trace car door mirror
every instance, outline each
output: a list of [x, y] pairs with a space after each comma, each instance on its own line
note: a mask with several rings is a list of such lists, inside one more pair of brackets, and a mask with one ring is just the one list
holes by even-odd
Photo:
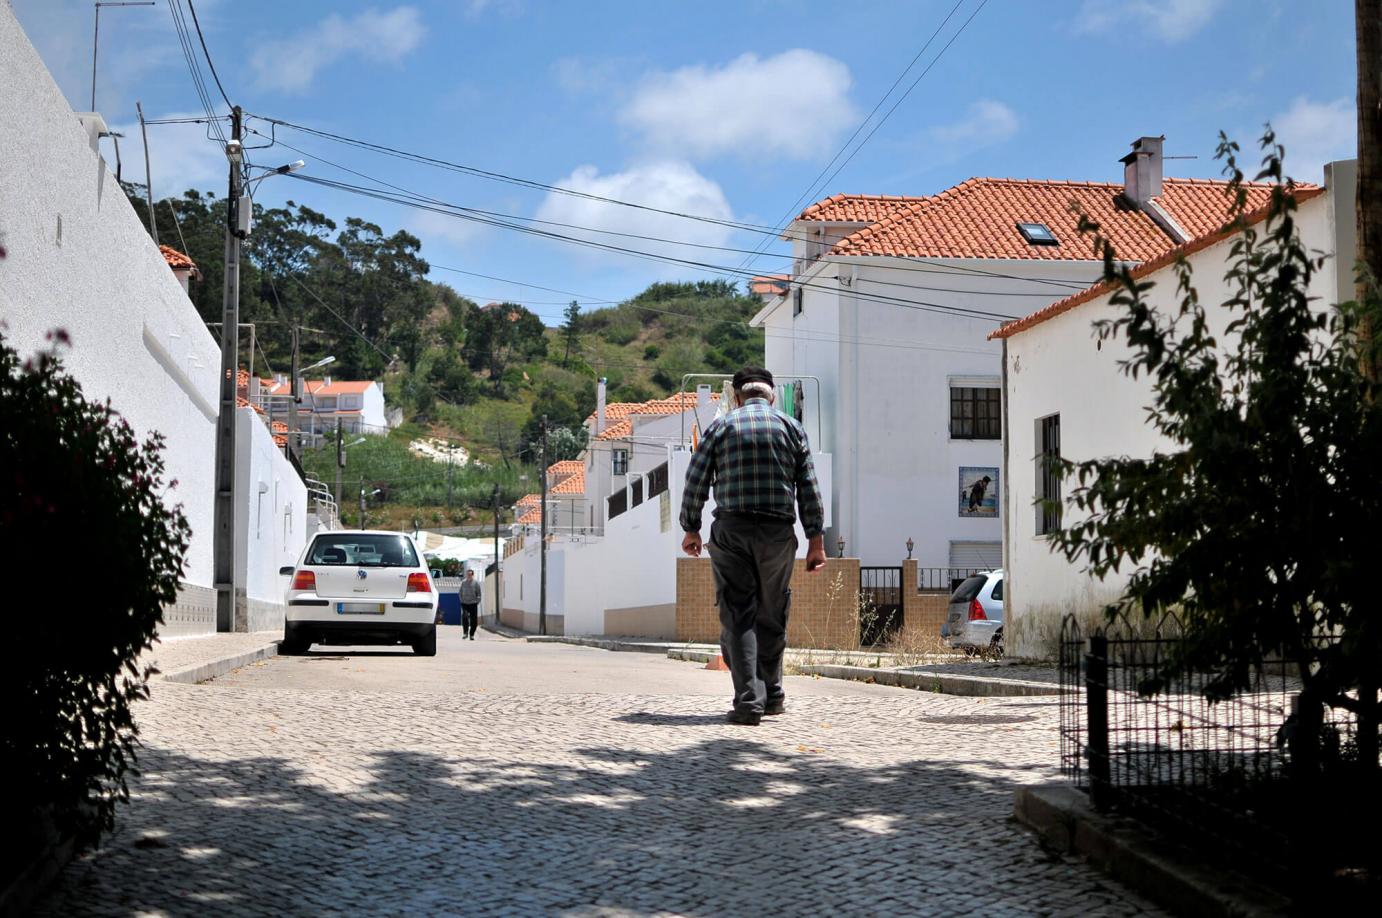
[[288, 576], [293, 574], [295, 569], [293, 566], [284, 566], [279, 568], [279, 576]]

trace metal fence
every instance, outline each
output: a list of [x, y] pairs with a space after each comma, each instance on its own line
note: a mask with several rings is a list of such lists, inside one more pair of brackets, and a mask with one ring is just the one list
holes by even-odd
[[[1281, 802], [1289, 797], [1291, 716], [1298, 703], [1301, 685], [1281, 659], [1267, 658], [1256, 670], [1249, 689], [1213, 703], [1205, 695], [1217, 674], [1179, 671], [1168, 665], [1182, 634], [1181, 621], [1169, 614], [1158, 622], [1139, 625], [1121, 616], [1086, 636], [1073, 615], [1064, 620], [1060, 640], [1060, 751], [1062, 774], [1088, 792], [1096, 808], [1119, 811], [1221, 854], [1254, 871], [1290, 870], [1300, 856], [1298, 813], [1288, 813]], [[1322, 738], [1337, 751], [1352, 745], [1356, 724], [1349, 712], [1326, 708]]]
[[966, 579], [974, 574], [990, 570], [990, 568], [962, 568], [940, 567], [938, 568], [918, 568], [918, 581], [917, 590], [924, 592], [952, 592]]
[[860, 612], [859, 621], [861, 646], [871, 646], [887, 643], [903, 626], [902, 567], [860, 567]]

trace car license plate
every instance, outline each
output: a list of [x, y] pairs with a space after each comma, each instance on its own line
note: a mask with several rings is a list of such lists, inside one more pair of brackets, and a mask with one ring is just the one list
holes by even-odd
[[379, 603], [347, 602], [337, 602], [336, 607], [338, 614], [357, 614], [382, 615], [385, 611], [385, 604]]

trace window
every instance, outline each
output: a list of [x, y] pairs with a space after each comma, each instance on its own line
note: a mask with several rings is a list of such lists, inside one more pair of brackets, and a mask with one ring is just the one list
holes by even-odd
[[996, 387], [971, 387], [951, 386], [950, 391], [950, 434], [952, 439], [1001, 439], [1001, 390]]
[[615, 448], [612, 452], [612, 475], [626, 475], [628, 471], [629, 461], [629, 451], [626, 449]]
[[799, 286], [793, 286], [792, 291], [793, 316], [799, 316], [803, 311], [803, 289]]
[[1060, 417], [1058, 413], [1036, 420], [1038, 451], [1036, 473], [1036, 494], [1039, 503], [1036, 508], [1036, 535], [1044, 535], [1060, 529], [1060, 506], [1061, 496], [1060, 479], [1052, 460], [1060, 458]]
[[1039, 245], [1054, 246], [1059, 245], [1059, 241], [1045, 224], [1039, 223], [1030, 223], [1018, 222], [1016, 227], [1026, 241], [1032, 245]]
[[364, 534], [342, 535], [318, 535], [314, 541], [306, 562], [314, 566], [353, 566], [418, 567], [419, 562], [411, 541], [404, 536]]

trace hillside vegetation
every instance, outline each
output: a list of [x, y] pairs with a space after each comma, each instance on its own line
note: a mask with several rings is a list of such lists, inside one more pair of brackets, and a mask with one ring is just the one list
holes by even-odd
[[[248, 355], [248, 335], [241, 339], [242, 362], [263, 376], [289, 369], [293, 326], [300, 328], [300, 365], [334, 355], [333, 377], [383, 380], [388, 405], [403, 410], [404, 424], [349, 449], [342, 504], [347, 521], [356, 521], [361, 480], [373, 495], [368, 507], [371, 525], [460, 526], [487, 520], [496, 484], [504, 506], [536, 487], [540, 417], [549, 418], [548, 461], [574, 457], [584, 446], [582, 422], [594, 410], [597, 378], [607, 378], [609, 401], [643, 401], [676, 392], [685, 373], [729, 373], [745, 363], [763, 360], [762, 332], [746, 325], [761, 303], [725, 280], [654, 284], [618, 305], [589, 310], [571, 302], [560, 327], [546, 328], [539, 317], [518, 303], [477, 304], [430, 278], [419, 240], [402, 229], [389, 234], [377, 225], [349, 216], [341, 222], [290, 201], [284, 208], [255, 208], [254, 232], [245, 242], [241, 278], [241, 321], [256, 323], [256, 354]], [[179, 218], [176, 234], [161, 224], [161, 242], [185, 249], [202, 271], [189, 294], [206, 322], [220, 321], [225, 201], [211, 194], [190, 190], [177, 199], [155, 202], [163, 222], [174, 210]], [[462, 469], [410, 454], [407, 443], [419, 437], [447, 438], [466, 447], [474, 463]], [[304, 453], [304, 468], [330, 485], [335, 479], [335, 450], [332, 444]], [[147, 210], [140, 186], [127, 185], [130, 201], [147, 223]]]

